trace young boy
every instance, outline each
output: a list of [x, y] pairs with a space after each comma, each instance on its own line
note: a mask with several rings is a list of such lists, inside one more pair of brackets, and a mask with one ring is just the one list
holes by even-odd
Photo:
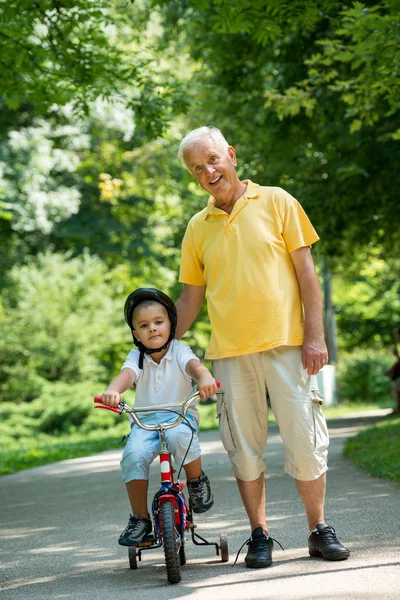
[[[102, 396], [103, 403], [113, 407], [118, 405], [122, 393], [136, 383], [135, 407], [149, 407], [162, 404], [181, 402], [192, 393], [192, 379], [196, 380], [201, 398], [205, 399], [216, 392], [216, 383], [207, 368], [201, 364], [188, 346], [174, 339], [177, 317], [175, 304], [166, 294], [154, 288], [139, 288], [130, 294], [125, 303], [124, 314], [138, 349], [131, 350], [122, 366], [121, 371], [112, 381]], [[159, 452], [160, 441], [158, 432], [143, 430], [133, 423], [121, 460], [122, 479], [125, 483], [132, 511], [127, 527], [120, 535], [118, 543], [124, 546], [136, 545], [152, 532], [152, 524], [147, 505], [149, 467]], [[186, 416], [196, 432], [183, 466], [187, 479], [187, 485], [193, 511], [197, 513], [205, 512], [211, 508], [214, 502], [209, 480], [202, 470], [198, 434], [198, 413], [193, 404]], [[178, 465], [182, 463], [192, 435], [190, 428], [183, 422], [178, 426], [165, 431], [168, 447]], [[164, 412], [154, 412], [139, 418], [148, 423], [174, 421], [177, 415]]]

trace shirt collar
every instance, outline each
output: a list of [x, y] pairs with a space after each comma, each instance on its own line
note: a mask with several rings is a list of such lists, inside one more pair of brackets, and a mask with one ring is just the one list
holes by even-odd
[[157, 363], [154, 361], [150, 354], [144, 354], [144, 360], [149, 363], [153, 363], [157, 365], [162, 363], [161, 362], [164, 360], [172, 361], [173, 357], [173, 348], [174, 340], [172, 340], [168, 348], [167, 352], [161, 360], [160, 363]]
[[[260, 188], [259, 184], [254, 183], [249, 179], [241, 181], [247, 185], [246, 190], [242, 197], [248, 199], [256, 198], [259, 194], [259, 188]], [[204, 220], [206, 220], [209, 215], [214, 214], [221, 214], [222, 211], [215, 206], [214, 201], [214, 197], [210, 195], [207, 206], [204, 212]]]

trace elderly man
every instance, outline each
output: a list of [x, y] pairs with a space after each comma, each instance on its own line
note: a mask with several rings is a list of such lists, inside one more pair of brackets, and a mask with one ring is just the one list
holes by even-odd
[[272, 565], [273, 541], [269, 534], [265, 513], [264, 454], [267, 437], [268, 408], [266, 398], [268, 392], [285, 448], [285, 471], [294, 478], [306, 511], [310, 533], [308, 540], [309, 554], [328, 560], [345, 560], [351, 554], [338, 540], [333, 528], [325, 523], [324, 504], [326, 483], [328, 432], [321, 408], [322, 400], [314, 378], [328, 360], [323, 330], [321, 292], [309, 247], [319, 239], [299, 202], [279, 187], [263, 187], [248, 180], [240, 181], [236, 172], [236, 153], [217, 128], [203, 126], [188, 133], [180, 143], [179, 156], [190, 173], [210, 196], [207, 206], [190, 220], [184, 237], [179, 281], [185, 285], [177, 303], [178, 317], [177, 338], [181, 337], [190, 327], [197, 316], [207, 295], [212, 332], [206, 355], [212, 362], [215, 377], [220, 380], [224, 394], [217, 404], [222, 442], [228, 454], [252, 531], [245, 562], [250, 569]]

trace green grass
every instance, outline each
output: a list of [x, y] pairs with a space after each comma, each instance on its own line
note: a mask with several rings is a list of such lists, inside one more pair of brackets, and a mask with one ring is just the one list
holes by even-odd
[[[393, 408], [393, 401], [389, 398], [387, 401], [383, 401], [379, 403], [353, 403], [343, 402], [335, 406], [323, 406], [323, 412], [326, 419], [336, 419], [362, 412], [369, 412], [386, 408]], [[275, 418], [271, 410], [269, 412], [269, 422], [276, 422]]]
[[86, 439], [76, 439], [77, 435], [71, 436], [63, 436], [61, 439], [54, 436], [48, 436], [48, 441], [41, 441], [36, 443], [29, 441], [22, 441], [19, 450], [0, 451], [0, 475], [12, 474], [24, 469], [27, 469], [63, 460], [81, 457], [90, 455], [107, 450], [121, 448], [118, 443], [122, 436], [105, 434], [101, 432], [96, 436]]
[[379, 403], [354, 403], [345, 402], [341, 403], [336, 406], [323, 406], [323, 412], [326, 419], [335, 419], [344, 417], [349, 416], [356, 413], [363, 412], [368, 412], [382, 409], [387, 408], [393, 408], [393, 401], [390, 397], [387, 401], [383, 401]]
[[[13, 442], [13, 446], [8, 450], [0, 450], [0, 475], [12, 474], [22, 470], [69, 459], [91, 455], [105, 450], [118, 449], [122, 450], [122, 446], [118, 444], [123, 434], [129, 432], [129, 424], [126, 418], [126, 423], [121, 422], [111, 429], [94, 431], [88, 435], [83, 436], [76, 433], [69, 435], [58, 436], [42, 435], [36, 439], [27, 437]], [[371, 410], [375, 410], [383, 407], [375, 404], [342, 404], [337, 407], [325, 407], [324, 412], [326, 418], [338, 418], [356, 412]], [[214, 404], [205, 406], [199, 406], [201, 430], [208, 430], [217, 429], [218, 423]], [[270, 422], [275, 420], [270, 410], [269, 416]]]
[[371, 428], [365, 430], [361, 432], [356, 436], [347, 440], [344, 451], [344, 453], [353, 463], [366, 471], [373, 476], [392, 480], [400, 484], [400, 417], [393, 415]]

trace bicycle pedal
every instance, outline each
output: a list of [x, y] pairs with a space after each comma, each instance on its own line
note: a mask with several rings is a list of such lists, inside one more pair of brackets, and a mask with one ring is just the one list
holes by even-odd
[[154, 542], [154, 538], [153, 534], [152, 534], [148, 536], [138, 544], [138, 547], [146, 547], [151, 546]]

